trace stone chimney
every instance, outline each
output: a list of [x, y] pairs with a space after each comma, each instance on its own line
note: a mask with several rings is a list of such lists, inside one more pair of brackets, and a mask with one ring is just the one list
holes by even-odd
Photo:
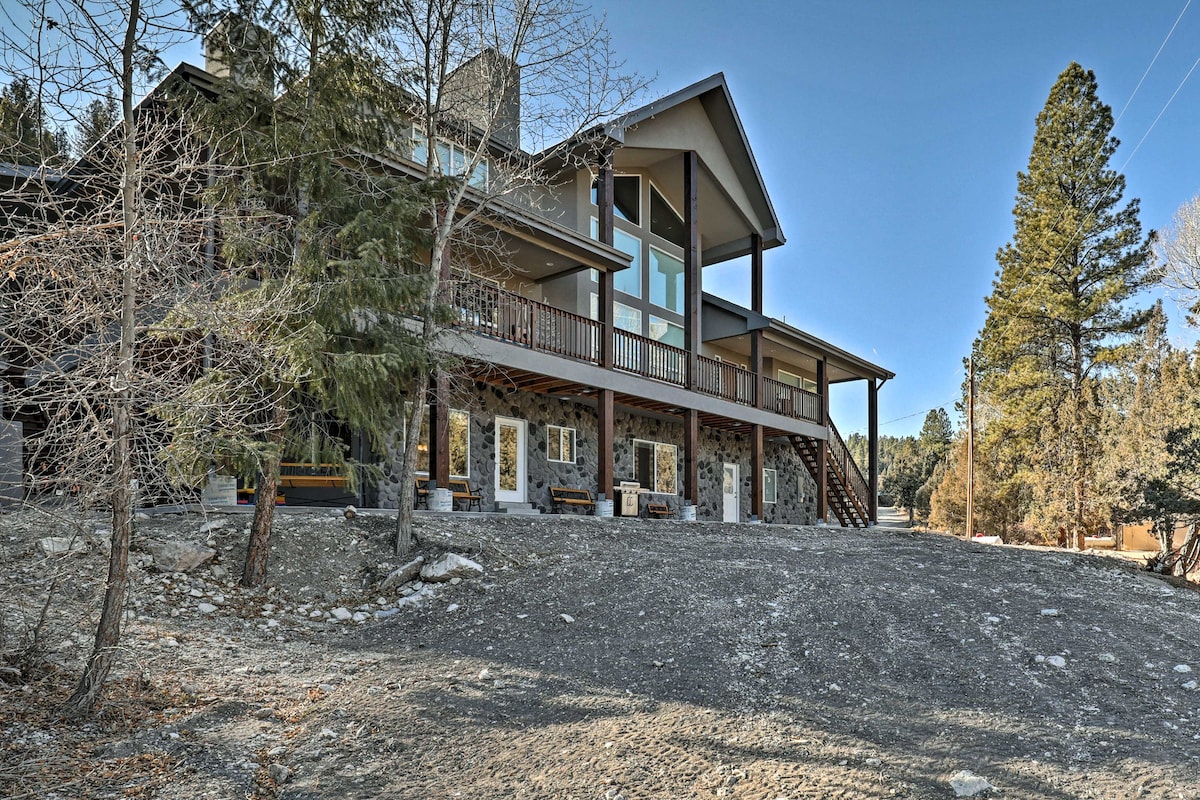
[[466, 61], [448, 76], [442, 89], [441, 99], [442, 109], [450, 116], [466, 121], [481, 129], [491, 128], [494, 139], [513, 149], [520, 148], [520, 68], [512, 61], [490, 47]]
[[218, 78], [229, 79], [243, 87], [256, 90], [271, 97], [275, 94], [275, 85], [273, 63], [273, 35], [267, 30], [233, 14], [227, 14], [204, 36], [205, 70]]

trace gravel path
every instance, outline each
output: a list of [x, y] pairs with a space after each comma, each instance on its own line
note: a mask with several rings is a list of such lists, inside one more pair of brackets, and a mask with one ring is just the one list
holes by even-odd
[[[51, 748], [87, 740], [109, 761], [161, 758], [169, 778], [152, 784], [154, 797], [427, 798], [647, 798], [954, 797], [951, 777], [966, 769], [990, 782], [992, 796], [1042, 798], [1200, 798], [1200, 596], [1105, 557], [983, 545], [903, 531], [556, 518], [509, 519], [480, 515], [425, 516], [420, 522], [422, 549], [429, 559], [454, 551], [478, 562], [486, 572], [453, 585], [407, 585], [399, 606], [371, 584], [398, 564], [386, 563], [387, 520], [283, 517], [272, 565], [276, 590], [270, 596], [241, 593], [226, 582], [172, 577], [170, 587], [147, 571], [130, 635], [133, 662], [171, 705], [113, 735], [47, 728]], [[236, 565], [239, 525], [213, 544]], [[34, 736], [32, 713], [7, 719], [19, 738]], [[338, 622], [330, 613], [335, 604], [359, 610], [366, 623]], [[197, 614], [189, 604], [221, 592], [217, 613]], [[194, 531], [199, 522], [185, 517], [171, 524]], [[51, 797], [45, 786], [29, 781], [35, 796]]]

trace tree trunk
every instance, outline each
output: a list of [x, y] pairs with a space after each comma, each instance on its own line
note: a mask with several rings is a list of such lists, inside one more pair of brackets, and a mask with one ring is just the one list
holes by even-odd
[[287, 414], [286, 407], [280, 402], [275, 406], [274, 419], [274, 429], [270, 437], [272, 457], [261, 474], [255, 491], [255, 511], [248, 542], [246, 559], [240, 584], [246, 587], [256, 587], [263, 583], [266, 577], [276, 498], [279, 485], [280, 466]]
[[121, 619], [128, 580], [128, 561], [132, 530], [133, 494], [135, 476], [131, 386], [134, 371], [135, 315], [138, 272], [136, 196], [135, 192], [137, 155], [133, 109], [133, 55], [140, 18], [140, 0], [131, 0], [122, 49], [123, 162], [121, 189], [124, 267], [122, 278], [122, 308], [117, 370], [113, 400], [113, 467], [112, 516], [113, 528], [105, 592], [92, 652], [74, 691], [65, 704], [64, 714], [74, 717], [86, 715], [94, 709], [112, 664], [121, 635]]
[[423, 373], [419, 373], [413, 377], [409, 395], [412, 399], [403, 443], [397, 513], [397, 526], [394, 550], [398, 557], [406, 556], [412, 548], [415, 487], [415, 478], [421, 422], [425, 412], [425, 395], [428, 385], [428, 376]]

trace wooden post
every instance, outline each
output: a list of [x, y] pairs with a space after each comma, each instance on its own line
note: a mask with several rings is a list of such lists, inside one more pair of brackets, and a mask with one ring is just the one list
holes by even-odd
[[599, 389], [597, 396], [597, 434], [598, 457], [597, 492], [607, 499], [613, 499], [614, 479], [614, 392], [610, 389]]
[[974, 451], [975, 437], [974, 414], [974, 394], [975, 382], [974, 361], [972, 353], [969, 363], [968, 388], [968, 420], [967, 471], [966, 526], [965, 536], [969, 539], [974, 535]]
[[751, 426], [751, 489], [752, 493], [751, 504], [751, 514], [759, 520], [763, 520], [765, 507], [763, 495], [764, 486], [763, 475], [765, 465], [764, 460], [764, 448], [763, 425], [756, 424]]
[[445, 489], [449, 487], [450, 472], [449, 455], [449, 409], [448, 405], [449, 377], [443, 372], [439, 371], [431, 380], [429, 394], [430, 426], [429, 476], [433, 482], [433, 487]]
[[[763, 314], [763, 250], [762, 237], [756, 233], [752, 235], [751, 265], [752, 269], [752, 311]], [[751, 358], [751, 366], [754, 376], [754, 406], [761, 409], [764, 403], [763, 358], [763, 333], [760, 328], [750, 332]]]
[[684, 502], [698, 507], [699, 489], [699, 421], [698, 412], [694, 409], [687, 409], [684, 413]]
[[828, 416], [827, 412], [828, 378], [825, 359], [819, 359], [817, 363], [817, 380], [821, 406], [821, 415], [826, 431], [826, 440], [818, 442], [817, 455], [817, 513], [818, 521], [823, 523], [827, 519], [828, 505], [828, 467], [827, 463], [828, 447]]
[[878, 482], [879, 478], [878, 457], [878, 386], [874, 378], [868, 378], [868, 385], [868, 485], [869, 495], [868, 500], [869, 524], [873, 525], [877, 523], [878, 515]]
[[[597, 395], [597, 443], [598, 447], [597, 494], [607, 499], [614, 499], [614, 392], [610, 389], [599, 389]], [[613, 150], [607, 147], [602, 153], [597, 187], [598, 233], [601, 242], [611, 246], [614, 242], [614, 195]], [[606, 270], [599, 274], [598, 307], [600, 326], [600, 366], [611, 370], [614, 365], [615, 335], [613, 320], [614, 283], [613, 272]]]
[[695, 391], [698, 387], [698, 356], [701, 345], [701, 314], [702, 296], [701, 257], [698, 221], [698, 154], [694, 151], [686, 151], [683, 155], [683, 166], [684, 286], [684, 347], [687, 352], [688, 368], [688, 388]]
[[[613, 153], [612, 148], [604, 149], [597, 182], [598, 234], [600, 242], [610, 246], [614, 245], [614, 178], [612, 166]], [[599, 273], [598, 304], [601, 343], [600, 350], [600, 364], [603, 368], [612, 369], [614, 364], [614, 327], [613, 323], [614, 277], [611, 271], [605, 270]]]

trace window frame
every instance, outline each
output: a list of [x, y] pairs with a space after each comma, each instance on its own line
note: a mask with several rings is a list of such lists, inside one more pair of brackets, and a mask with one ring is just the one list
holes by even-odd
[[[652, 482], [652, 488], [642, 487], [644, 491], [653, 494], [672, 496], [678, 496], [678, 446], [674, 444], [634, 438], [633, 444], [635, 476], [637, 465], [637, 460], [636, 456], [639, 444], [651, 446], [652, 450], [651, 464], [653, 469]], [[659, 455], [659, 448], [669, 448], [672, 454], [672, 462], [675, 466], [672, 475], [674, 486], [667, 490], [659, 490], [659, 477], [658, 473]]]
[[[763, 468], [762, 485], [763, 498], [762, 499], [764, 504], [776, 504], [778, 500], [778, 471], [773, 468]], [[767, 495], [768, 485], [771, 489], [770, 500]], [[768, 483], [767, 476], [768, 472], [772, 475], [772, 479]]]
[[[682, 315], [686, 299], [686, 292], [683, 259], [654, 244], [650, 244], [647, 259], [647, 278], [648, 284], [647, 299], [650, 304], [667, 312]], [[655, 275], [663, 274], [665, 284], [665, 273], [659, 273], [655, 266], [655, 252], [680, 264], [679, 276], [680, 284], [678, 301], [681, 308], [677, 310], [654, 299], [655, 291]], [[662, 300], [667, 301], [666, 290], [665, 286]]]
[[[471, 417], [470, 412], [464, 409], [455, 409], [451, 408], [448, 415], [452, 420], [457, 414], [465, 419], [464, 432], [465, 430], [464, 450], [462, 454], [464, 458], [465, 474], [454, 473], [453, 438], [451, 438], [451, 451], [450, 455], [451, 479], [463, 479], [470, 480], [471, 462]], [[421, 425], [422, 433], [418, 445], [418, 467], [414, 470], [415, 474], [428, 477], [430, 473], [429, 464], [430, 439], [431, 431], [430, 409], [426, 404], [421, 416]], [[411, 408], [411, 403], [405, 402], [406, 413], [401, 425], [401, 436], [406, 438], [409, 415]], [[419, 465], [422, 458], [425, 462], [425, 468], [421, 469]], [[421, 446], [425, 448], [421, 453]]]
[[[546, 441], [547, 449], [547, 459], [549, 463], [577, 464], [577, 429], [572, 427], [547, 424], [547, 437]], [[570, 436], [570, 441], [571, 459], [555, 458], [551, 455], [550, 447], [552, 439], [557, 438], [559, 442], [559, 454], [562, 455], [562, 436], [569, 431]], [[553, 437], [553, 431], [559, 431], [558, 437]]]

